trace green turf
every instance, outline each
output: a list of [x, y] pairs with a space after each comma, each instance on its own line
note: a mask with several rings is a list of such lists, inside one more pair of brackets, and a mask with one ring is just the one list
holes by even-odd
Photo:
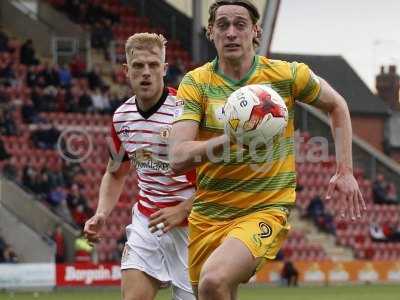
[[[325, 287], [301, 287], [297, 288], [267, 287], [241, 287], [239, 300], [277, 300], [350, 300], [400, 300], [400, 285], [365, 285], [363, 286], [347, 286]], [[115, 300], [120, 299], [120, 295], [119, 291], [115, 289], [109, 290], [103, 288], [96, 290], [69, 290], [57, 291], [49, 293], [40, 293], [36, 296], [32, 293], [0, 293], [0, 299], [4, 300], [8, 299], [21, 300], [33, 299], [48, 300]], [[171, 298], [168, 290], [162, 290], [156, 300], [170, 300]]]

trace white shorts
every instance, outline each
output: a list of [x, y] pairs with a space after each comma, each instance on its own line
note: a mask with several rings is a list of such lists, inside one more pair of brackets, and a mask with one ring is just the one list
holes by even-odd
[[188, 275], [188, 244], [187, 227], [177, 227], [159, 236], [149, 231], [148, 225], [149, 221], [147, 217], [140, 213], [135, 205], [133, 211], [133, 219], [132, 223], [126, 227], [127, 239], [121, 261], [121, 270], [132, 269], [137, 269], [160, 281], [164, 284], [172, 284], [175, 291], [179, 294], [192, 294], [192, 290]]

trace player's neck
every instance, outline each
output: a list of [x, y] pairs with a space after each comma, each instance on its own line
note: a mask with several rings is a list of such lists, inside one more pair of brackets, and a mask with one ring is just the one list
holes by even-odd
[[220, 60], [219, 65], [219, 70], [225, 75], [235, 80], [239, 80], [241, 79], [248, 73], [252, 66], [254, 61], [255, 56], [253, 55], [251, 56], [243, 58], [245, 59], [235, 60]]
[[163, 93], [163, 90], [165, 89], [160, 89], [155, 96], [150, 99], [140, 98], [137, 95], [136, 98], [136, 102], [141, 111], [146, 112], [148, 111], [156, 105], [160, 99]]

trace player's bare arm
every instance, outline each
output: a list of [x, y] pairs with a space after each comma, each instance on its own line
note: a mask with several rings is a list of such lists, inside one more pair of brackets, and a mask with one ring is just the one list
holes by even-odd
[[344, 218], [347, 209], [352, 220], [361, 217], [361, 211], [366, 209], [365, 203], [357, 182], [353, 175], [352, 146], [352, 129], [350, 115], [347, 104], [343, 97], [330, 86], [324, 79], [320, 78], [321, 90], [319, 98], [313, 105], [325, 112], [329, 113], [331, 121], [331, 128], [335, 141], [335, 148], [337, 160], [337, 169], [335, 174], [330, 181], [327, 193], [327, 198], [331, 197], [335, 190], [345, 195], [345, 202], [341, 206], [341, 214]]
[[151, 232], [153, 233], [161, 229], [164, 233], [167, 232], [173, 228], [180, 225], [189, 215], [191, 211], [194, 197], [192, 197], [187, 200], [182, 202], [176, 206], [163, 208], [152, 214], [150, 217], [149, 227]]
[[107, 169], [103, 177], [100, 185], [98, 206], [95, 215], [90, 218], [85, 224], [84, 233], [87, 239], [91, 242], [97, 242], [101, 237], [100, 232], [108, 216], [117, 203], [123, 189], [126, 178], [130, 170], [130, 161], [123, 161], [122, 163], [118, 162], [119, 166], [115, 168], [115, 162], [110, 159], [107, 166]]
[[228, 142], [228, 138], [225, 134], [205, 141], [196, 141], [198, 133], [199, 125], [197, 121], [185, 120], [175, 123], [172, 127], [169, 142], [170, 147], [169, 154], [171, 170], [177, 174], [181, 174], [204, 162], [207, 158], [208, 154], [216, 153], [222, 150], [224, 145]]

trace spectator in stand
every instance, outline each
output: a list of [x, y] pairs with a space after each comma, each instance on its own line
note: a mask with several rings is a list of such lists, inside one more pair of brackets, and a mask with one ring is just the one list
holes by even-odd
[[4, 263], [17, 263], [18, 261], [18, 257], [14, 250], [10, 245], [6, 245], [6, 246], [3, 252]]
[[43, 94], [44, 96], [43, 89], [39, 87], [37, 87], [35, 86], [32, 90], [31, 95], [31, 99], [34, 106], [37, 110], [38, 112], [42, 112], [45, 110], [45, 106], [46, 106], [43, 99]]
[[316, 195], [310, 202], [307, 208], [307, 216], [311, 218], [314, 222], [317, 227], [322, 230], [332, 234], [335, 234], [335, 229], [334, 220], [332, 215], [325, 211], [324, 203], [319, 195]]
[[59, 86], [60, 81], [59, 78], [59, 73], [58, 66], [51, 66], [47, 61], [42, 65], [38, 65], [36, 68], [37, 81], [40, 86], [44, 87], [51, 86], [55, 87]]
[[66, 112], [67, 106], [67, 100], [66, 98], [67, 94], [67, 90], [64, 88], [60, 88], [59, 86], [57, 93], [56, 99], [57, 107], [57, 111], [62, 112]]
[[[387, 182], [383, 174], [379, 173], [376, 178], [374, 182], [372, 187], [373, 195], [373, 199], [376, 204], [397, 204], [398, 202], [396, 192], [396, 188], [394, 185], [390, 186], [390, 183]], [[390, 195], [388, 195], [388, 192], [390, 192]]]
[[34, 130], [31, 134], [31, 139], [36, 148], [47, 150], [50, 150], [55, 149], [60, 135], [60, 131], [53, 125], [44, 123], [39, 123], [36, 130]]
[[95, 112], [105, 113], [106, 112], [110, 112], [110, 101], [108, 95], [108, 91], [109, 91], [108, 87], [103, 87], [102, 89], [98, 88], [91, 94], [92, 106]]
[[101, 70], [99, 65], [97, 63], [87, 75], [86, 77], [87, 77], [89, 85], [89, 88], [92, 90], [103, 87], [104, 85], [103, 81], [101, 77]]
[[104, 21], [99, 21], [95, 22], [93, 27], [92, 28], [92, 37], [91, 35], [92, 46], [97, 49], [102, 49], [104, 52], [104, 58], [108, 60], [108, 49], [110, 45], [110, 42], [115, 38], [111, 29], [112, 25], [110, 20], [102, 20]]
[[58, 92], [56, 87], [52, 86], [47, 86], [43, 91], [43, 97], [44, 111], [49, 112], [56, 111], [57, 105], [56, 97]]
[[78, 112], [85, 113], [93, 111], [93, 106], [92, 101], [91, 92], [88, 88], [84, 88], [83, 93], [80, 94], [77, 110]]
[[35, 50], [34, 48], [32, 39], [27, 39], [25, 43], [21, 46], [20, 55], [20, 63], [31, 66], [29, 65], [37, 65], [39, 64], [39, 60], [36, 57]]
[[386, 187], [385, 179], [383, 174], [378, 174], [373, 184], [372, 191], [373, 189], [373, 192], [374, 202], [378, 204], [383, 204], [387, 202]]
[[390, 202], [394, 204], [399, 204], [399, 198], [398, 196], [396, 187], [394, 183], [392, 182], [387, 185], [386, 193], [388, 202]]
[[12, 36], [9, 38], [8, 45], [9, 53], [14, 57], [18, 59], [21, 57], [19, 57], [20, 49], [20, 43], [18, 39]]
[[53, 65], [49, 67], [48, 72], [48, 76], [49, 84], [53, 86], [59, 87], [60, 85], [59, 70], [59, 66], [57, 65]]
[[110, 6], [108, 3], [104, 3], [102, 9], [103, 7], [103, 16], [104, 16], [106, 21], [110, 21], [110, 25], [109, 23], [110, 29], [115, 23], [119, 22], [120, 18], [119, 15], [113, 14], [111, 11]]
[[84, 76], [86, 69], [86, 63], [82, 55], [78, 54], [77, 54], [72, 60], [69, 66], [70, 66], [70, 70], [73, 77], [78, 78]]
[[386, 240], [386, 237], [383, 231], [382, 227], [375, 223], [374, 223], [369, 226], [369, 235], [370, 235], [372, 240], [376, 242], [381, 242]]
[[52, 189], [51, 185], [50, 184], [46, 167], [43, 167], [40, 172], [39, 171], [36, 175], [34, 190], [34, 192], [40, 196], [42, 198], [47, 196]]
[[[26, 82], [27, 69], [25, 65], [19, 64], [14, 64], [13, 69], [14, 67], [14, 72], [16, 77], [14, 81], [13, 82], [13, 86], [19, 87], [19, 88], [24, 86]], [[24, 100], [27, 96], [27, 95], [24, 90], [23, 92], [20, 96], [24, 98]]]
[[299, 273], [297, 269], [295, 267], [293, 263], [289, 260], [285, 260], [283, 268], [281, 272], [281, 277], [285, 285], [286, 284], [288, 286], [297, 286], [298, 284], [298, 279]]
[[28, 99], [29, 100], [26, 100], [21, 108], [21, 112], [23, 120], [24, 123], [28, 124], [37, 123], [44, 120], [39, 116], [37, 110], [33, 104], [32, 100]]
[[0, 263], [3, 263], [4, 261], [4, 251], [6, 247], [6, 244], [3, 238], [2, 237], [1, 235], [0, 237]]
[[89, 216], [93, 215], [93, 210], [89, 207], [86, 199], [79, 188], [78, 184], [73, 183], [67, 197], [67, 203], [73, 218], [75, 222], [79, 227], [83, 229], [84, 224], [87, 220]]
[[97, 22], [101, 21], [104, 16], [103, 15], [103, 11], [99, 5], [93, 1], [91, 1], [88, 3], [87, 12], [87, 20], [89, 24], [94, 24]]
[[324, 204], [322, 200], [319, 195], [317, 195], [310, 201], [307, 207], [307, 216], [314, 220], [315, 220], [321, 215], [324, 213]]
[[35, 190], [35, 188], [37, 180], [37, 175], [38, 175], [35, 169], [30, 165], [25, 165], [24, 168], [22, 178], [22, 185], [26, 187], [33, 191]]
[[61, 166], [60, 164], [52, 164], [54, 165], [49, 165], [48, 168], [47, 172], [49, 181], [51, 187], [54, 188], [58, 186], [66, 186], [66, 183], [64, 175], [62, 171]]
[[51, 191], [48, 195], [47, 197], [47, 201], [58, 215], [62, 217], [63, 219], [71, 224], [75, 224], [74, 223], [67, 205], [67, 200], [66, 202], [67, 195], [65, 191], [64, 187], [60, 186]]
[[80, 204], [72, 211], [71, 212], [72, 217], [75, 223], [78, 227], [79, 229], [83, 230], [84, 228], [85, 223], [89, 218], [92, 215], [87, 214], [85, 210], [85, 206], [82, 204]]
[[75, 176], [79, 175], [80, 174], [85, 174], [85, 170], [82, 168], [80, 164], [72, 161], [66, 160], [62, 160], [62, 170], [63, 176], [65, 180], [66, 186], [70, 186], [73, 184], [75, 180]]
[[10, 158], [11, 156], [7, 151], [5, 148], [4, 144], [3, 139], [0, 138], [0, 161], [6, 160]]
[[9, 95], [8, 94], [6, 89], [6, 85], [4, 84], [0, 84], [0, 112], [2, 111], [2, 107], [3, 105], [7, 105], [10, 99]]
[[9, 108], [3, 108], [5, 109], [0, 108], [0, 134], [2, 135], [9, 136], [13, 136], [18, 135], [18, 129], [15, 122], [15, 113], [12, 108], [8, 107]]
[[13, 63], [9, 57], [8, 58], [4, 58], [1, 60], [0, 61], [0, 74], [1, 82], [5, 84], [12, 85], [14, 82], [16, 78], [16, 76], [13, 67]]
[[18, 179], [18, 171], [16, 167], [16, 159], [13, 155], [3, 166], [2, 172], [3, 174], [3, 176], [12, 181], [17, 181]]
[[64, 263], [65, 261], [65, 245], [64, 236], [61, 225], [57, 224], [54, 231], [52, 235], [52, 239], [53, 239], [56, 245], [56, 263]]
[[369, 230], [371, 239], [376, 242], [400, 242], [400, 224], [399, 222], [395, 225], [386, 222], [381, 225], [374, 223], [370, 225], [370, 229]]
[[35, 87], [37, 84], [37, 76], [36, 67], [34, 66], [29, 66], [26, 76], [26, 82], [27, 86], [31, 87]]
[[4, 52], [8, 52], [9, 50], [8, 45], [9, 41], [9, 37], [3, 32], [3, 29], [1, 25], [0, 28], [0, 53]]
[[68, 65], [64, 64], [63, 66], [59, 68], [58, 73], [59, 77], [59, 81], [61, 86], [66, 88], [70, 87], [72, 78], [70, 70]]
[[103, 27], [102, 25], [98, 20], [96, 23], [95, 21], [93, 28], [92, 26], [91, 39], [91, 44], [93, 48], [100, 49], [104, 49], [103, 31]]

